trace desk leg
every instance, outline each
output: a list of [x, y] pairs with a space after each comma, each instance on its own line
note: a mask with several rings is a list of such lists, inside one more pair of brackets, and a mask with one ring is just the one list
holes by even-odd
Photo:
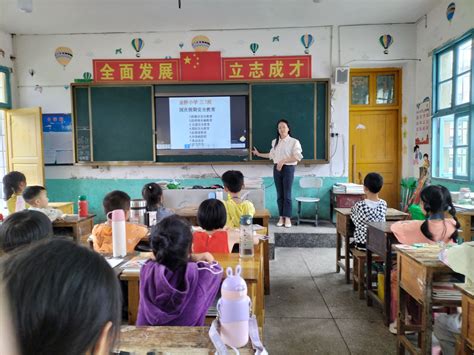
[[421, 354], [428, 354], [431, 352], [432, 344], [432, 290], [432, 275], [427, 277], [427, 283], [426, 287], [424, 305], [422, 305], [421, 324], [422, 325], [420, 335], [421, 333]]
[[384, 323], [387, 327], [390, 323], [391, 303], [391, 280], [392, 262], [391, 253], [387, 252], [385, 256], [386, 261], [385, 264], [384, 290], [384, 311], [383, 309], [384, 317]]
[[270, 292], [270, 279], [269, 258], [269, 241], [265, 240], [263, 244], [263, 255], [264, 275], [263, 274], [264, 282], [264, 294], [269, 296]]
[[[398, 285], [398, 305], [397, 310], [398, 308], [397, 325], [397, 355], [405, 355], [405, 346], [402, 340], [405, 336], [404, 332], [405, 330], [405, 316], [407, 301], [408, 298], [406, 292]], [[398, 270], [398, 277], [402, 276]]]
[[339, 273], [340, 271], [339, 261], [341, 260], [341, 242], [342, 240], [341, 235], [338, 231], [336, 234], [336, 272]]
[[349, 247], [350, 239], [348, 235], [345, 235], [344, 238], [345, 246], [344, 244], [345, 254], [345, 271], [346, 283], [349, 284], [350, 282], [350, 252]]
[[136, 323], [138, 313], [139, 297], [139, 283], [138, 279], [136, 280], [128, 280], [128, 317], [129, 315], [128, 324], [131, 325], [135, 325]]
[[372, 306], [373, 302], [370, 293], [372, 290], [372, 272], [371, 268], [372, 264], [372, 252], [368, 249], [367, 248], [366, 255], [366, 278], [367, 302], [367, 306]]

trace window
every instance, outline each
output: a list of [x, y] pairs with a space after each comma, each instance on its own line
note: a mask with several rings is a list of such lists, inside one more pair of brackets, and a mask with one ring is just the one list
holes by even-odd
[[[5, 115], [6, 115], [4, 110], [0, 109], [0, 173], [2, 178], [6, 174], [7, 170], [6, 146], [5, 133]], [[4, 200], [3, 189], [3, 185], [0, 179], [0, 213], [3, 213], [5, 207], [6, 209], [6, 204]]]
[[474, 118], [473, 91], [473, 29], [460, 39], [451, 43], [434, 53], [433, 66], [433, 113], [432, 130], [433, 176], [440, 178], [470, 181], [474, 180], [474, 165], [470, 161], [470, 157], [474, 157], [474, 131], [473, 122]]
[[0, 66], [0, 110], [1, 108], [10, 109], [11, 107], [11, 102], [10, 79], [10, 71], [7, 67]]

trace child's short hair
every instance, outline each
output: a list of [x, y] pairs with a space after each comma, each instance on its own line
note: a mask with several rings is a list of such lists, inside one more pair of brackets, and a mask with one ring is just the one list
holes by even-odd
[[188, 221], [176, 215], [172, 215], [164, 219], [150, 230], [150, 243], [157, 262], [174, 271], [181, 267], [186, 266], [189, 260], [189, 256], [191, 252], [193, 235], [192, 235], [191, 226]]
[[11, 197], [14, 193], [19, 192], [19, 186], [22, 182], [26, 183], [26, 178], [24, 174], [20, 172], [16, 171], [12, 171], [4, 176], [3, 179], [3, 185], [4, 199], [7, 200]]
[[156, 183], [149, 183], [145, 185], [144, 186], [142, 190], [142, 196], [145, 200], [147, 205], [147, 207], [153, 207], [159, 204], [160, 204], [162, 198], [163, 192], [161, 186]]
[[367, 174], [364, 179], [364, 185], [370, 192], [375, 193], [379, 193], [383, 185], [383, 178], [380, 174], [373, 172]]
[[224, 185], [229, 191], [233, 193], [237, 193], [241, 191], [244, 184], [244, 178], [243, 174], [239, 171], [233, 170], [229, 170], [224, 173], [221, 178]]
[[105, 213], [111, 212], [111, 211], [119, 209], [126, 211], [130, 210], [130, 204], [131, 198], [127, 193], [118, 190], [114, 190], [106, 195], [103, 200], [103, 205]]
[[8, 216], [0, 228], [0, 248], [5, 252], [9, 252], [17, 248], [39, 240], [51, 237], [53, 234], [52, 224], [49, 218], [42, 212], [30, 210], [19, 211]]
[[429, 158], [429, 155], [426, 153], [424, 153], [423, 156], [423, 158], [426, 158], [424, 157]]
[[39, 197], [39, 195], [42, 191], [46, 191], [46, 189], [42, 186], [36, 185], [32, 185], [34, 186], [29, 186], [25, 188], [22, 195], [24, 200], [28, 203]]
[[109, 337], [111, 350], [120, 329], [121, 317], [121, 295], [120, 286], [116, 275], [101, 255], [73, 242], [58, 238], [49, 238], [10, 254], [2, 263], [2, 273], [0, 277], [5, 286], [18, 338], [19, 354], [84, 354], [96, 346], [100, 335], [108, 322], [112, 323]]
[[197, 218], [199, 226], [206, 230], [213, 230], [222, 228], [226, 225], [227, 217], [226, 210], [224, 204], [220, 200], [216, 199], [208, 199], [203, 201], [200, 205], [198, 209]]

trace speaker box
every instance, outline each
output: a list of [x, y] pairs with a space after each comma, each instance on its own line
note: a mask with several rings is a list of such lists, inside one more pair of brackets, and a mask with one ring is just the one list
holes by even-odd
[[336, 67], [335, 78], [335, 83], [338, 84], [345, 84], [348, 82], [349, 74], [349, 68], [347, 67], [338, 67], [337, 69]]

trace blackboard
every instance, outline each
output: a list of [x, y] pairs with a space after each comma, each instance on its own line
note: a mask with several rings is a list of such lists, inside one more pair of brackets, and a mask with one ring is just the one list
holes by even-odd
[[76, 161], [80, 163], [136, 162], [183, 163], [228, 162], [242, 162], [260, 159], [251, 156], [250, 151], [245, 155], [201, 155], [157, 156], [154, 144], [154, 96], [165, 95], [179, 91], [183, 93], [207, 94], [229, 92], [249, 93], [249, 122], [251, 146], [256, 146], [261, 152], [268, 152], [276, 133], [276, 122], [283, 117], [290, 122], [292, 136], [299, 139], [303, 149], [304, 161], [322, 163], [328, 161], [329, 80], [313, 80], [311, 81], [290, 82], [213, 84], [187, 84], [147, 86], [130, 84], [121, 86], [106, 85], [82, 84], [72, 86]]
[[[327, 161], [327, 99], [328, 81], [320, 82], [252, 84], [251, 88], [252, 108], [252, 121], [251, 128], [252, 144], [261, 152], [268, 152], [271, 148], [271, 141], [277, 137], [276, 123], [281, 119], [285, 119], [289, 122], [292, 136], [298, 139], [302, 145], [304, 160], [309, 161]], [[260, 160], [253, 156], [252, 160]]]

